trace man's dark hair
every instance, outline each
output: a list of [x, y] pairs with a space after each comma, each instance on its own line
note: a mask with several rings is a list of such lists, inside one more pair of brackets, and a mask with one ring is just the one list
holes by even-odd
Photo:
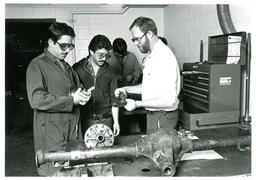
[[56, 22], [52, 24], [51, 24], [49, 28], [48, 29], [47, 37], [48, 39], [52, 39], [54, 41], [52, 42], [57, 42], [60, 38], [61, 36], [66, 35], [71, 36], [73, 38], [75, 37], [75, 33], [72, 27], [69, 26], [65, 23]]
[[149, 31], [152, 31], [156, 36], [157, 34], [157, 28], [155, 23], [152, 19], [145, 17], [139, 17], [137, 18], [136, 18], [132, 24], [129, 29], [130, 31], [134, 26], [138, 26], [143, 33], [145, 33]]
[[92, 40], [90, 41], [88, 49], [89, 50], [89, 54], [90, 54], [90, 50], [94, 52], [98, 50], [98, 49], [102, 49], [103, 48], [107, 50], [111, 50], [112, 47], [111, 44], [110, 40], [104, 35], [99, 34], [99, 35], [94, 36]]
[[126, 54], [127, 52], [127, 44], [125, 40], [121, 38], [116, 38], [113, 42], [113, 51], [122, 56]]

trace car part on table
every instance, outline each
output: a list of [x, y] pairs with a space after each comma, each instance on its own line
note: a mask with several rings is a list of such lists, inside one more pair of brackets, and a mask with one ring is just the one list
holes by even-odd
[[91, 161], [99, 159], [119, 157], [136, 157], [143, 156], [147, 157], [153, 161], [158, 169], [160, 170], [163, 176], [173, 176], [176, 171], [176, 167], [183, 154], [193, 151], [211, 149], [222, 147], [235, 146], [245, 146], [251, 144], [251, 136], [235, 137], [236, 138], [219, 139], [201, 140], [193, 141], [187, 137], [178, 135], [176, 131], [165, 132], [165, 131], [159, 128], [156, 132], [144, 137], [143, 137], [132, 145], [126, 146], [98, 147], [93, 148], [73, 151], [65, 151], [49, 152], [37, 151], [36, 156], [36, 161], [37, 167], [47, 162], [70, 161], [79, 161], [83, 160], [85, 163]]

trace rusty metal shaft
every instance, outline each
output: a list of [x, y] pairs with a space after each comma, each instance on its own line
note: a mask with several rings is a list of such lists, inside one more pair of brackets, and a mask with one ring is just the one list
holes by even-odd
[[80, 160], [84, 160], [101, 159], [105, 158], [122, 157], [137, 157], [137, 153], [136, 146], [125, 146], [117, 147], [114, 146], [110, 147], [97, 147], [92, 149], [88, 149], [73, 151], [68, 152], [64, 151], [50, 152], [37, 151], [36, 156], [36, 164], [38, 167], [42, 164], [46, 163], [47, 162], [54, 162], [72, 160], [70, 161]]
[[222, 139], [203, 140], [195, 141], [193, 143], [193, 151], [206, 150], [219, 148], [223, 147], [238, 146], [236, 145], [246, 146], [251, 144], [251, 136], [243, 136], [241, 137], [233, 137]]

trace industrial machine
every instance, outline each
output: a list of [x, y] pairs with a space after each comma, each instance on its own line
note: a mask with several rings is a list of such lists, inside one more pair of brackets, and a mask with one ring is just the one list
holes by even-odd
[[246, 32], [237, 32], [239, 33], [234, 33], [215, 36], [210, 36], [208, 39], [208, 62], [202, 62], [202, 56], [200, 62], [192, 63], [183, 63], [183, 106], [181, 109], [181, 124], [184, 128], [192, 130], [212, 128], [233, 126], [237, 126], [239, 123], [240, 114], [241, 86], [241, 66], [245, 64], [246, 56]]

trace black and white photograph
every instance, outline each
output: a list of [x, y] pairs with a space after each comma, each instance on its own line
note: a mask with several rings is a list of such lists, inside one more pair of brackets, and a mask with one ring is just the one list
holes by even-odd
[[107, 178], [118, 177], [154, 178], [169, 177], [191, 178], [196, 177], [220, 177], [253, 178], [253, 122], [256, 116], [256, 105], [255, 101], [256, 89], [255, 55], [255, 8], [250, 0], [218, 1], [144, 1], [83, 1], [79, 0], [69, 1], [1, 1], [1, 26], [2, 58], [1, 83], [3, 91], [1, 118], [2, 125], [1, 141], [4, 146], [1, 151], [1, 176], [6, 178], [19, 177], [103, 177]]

